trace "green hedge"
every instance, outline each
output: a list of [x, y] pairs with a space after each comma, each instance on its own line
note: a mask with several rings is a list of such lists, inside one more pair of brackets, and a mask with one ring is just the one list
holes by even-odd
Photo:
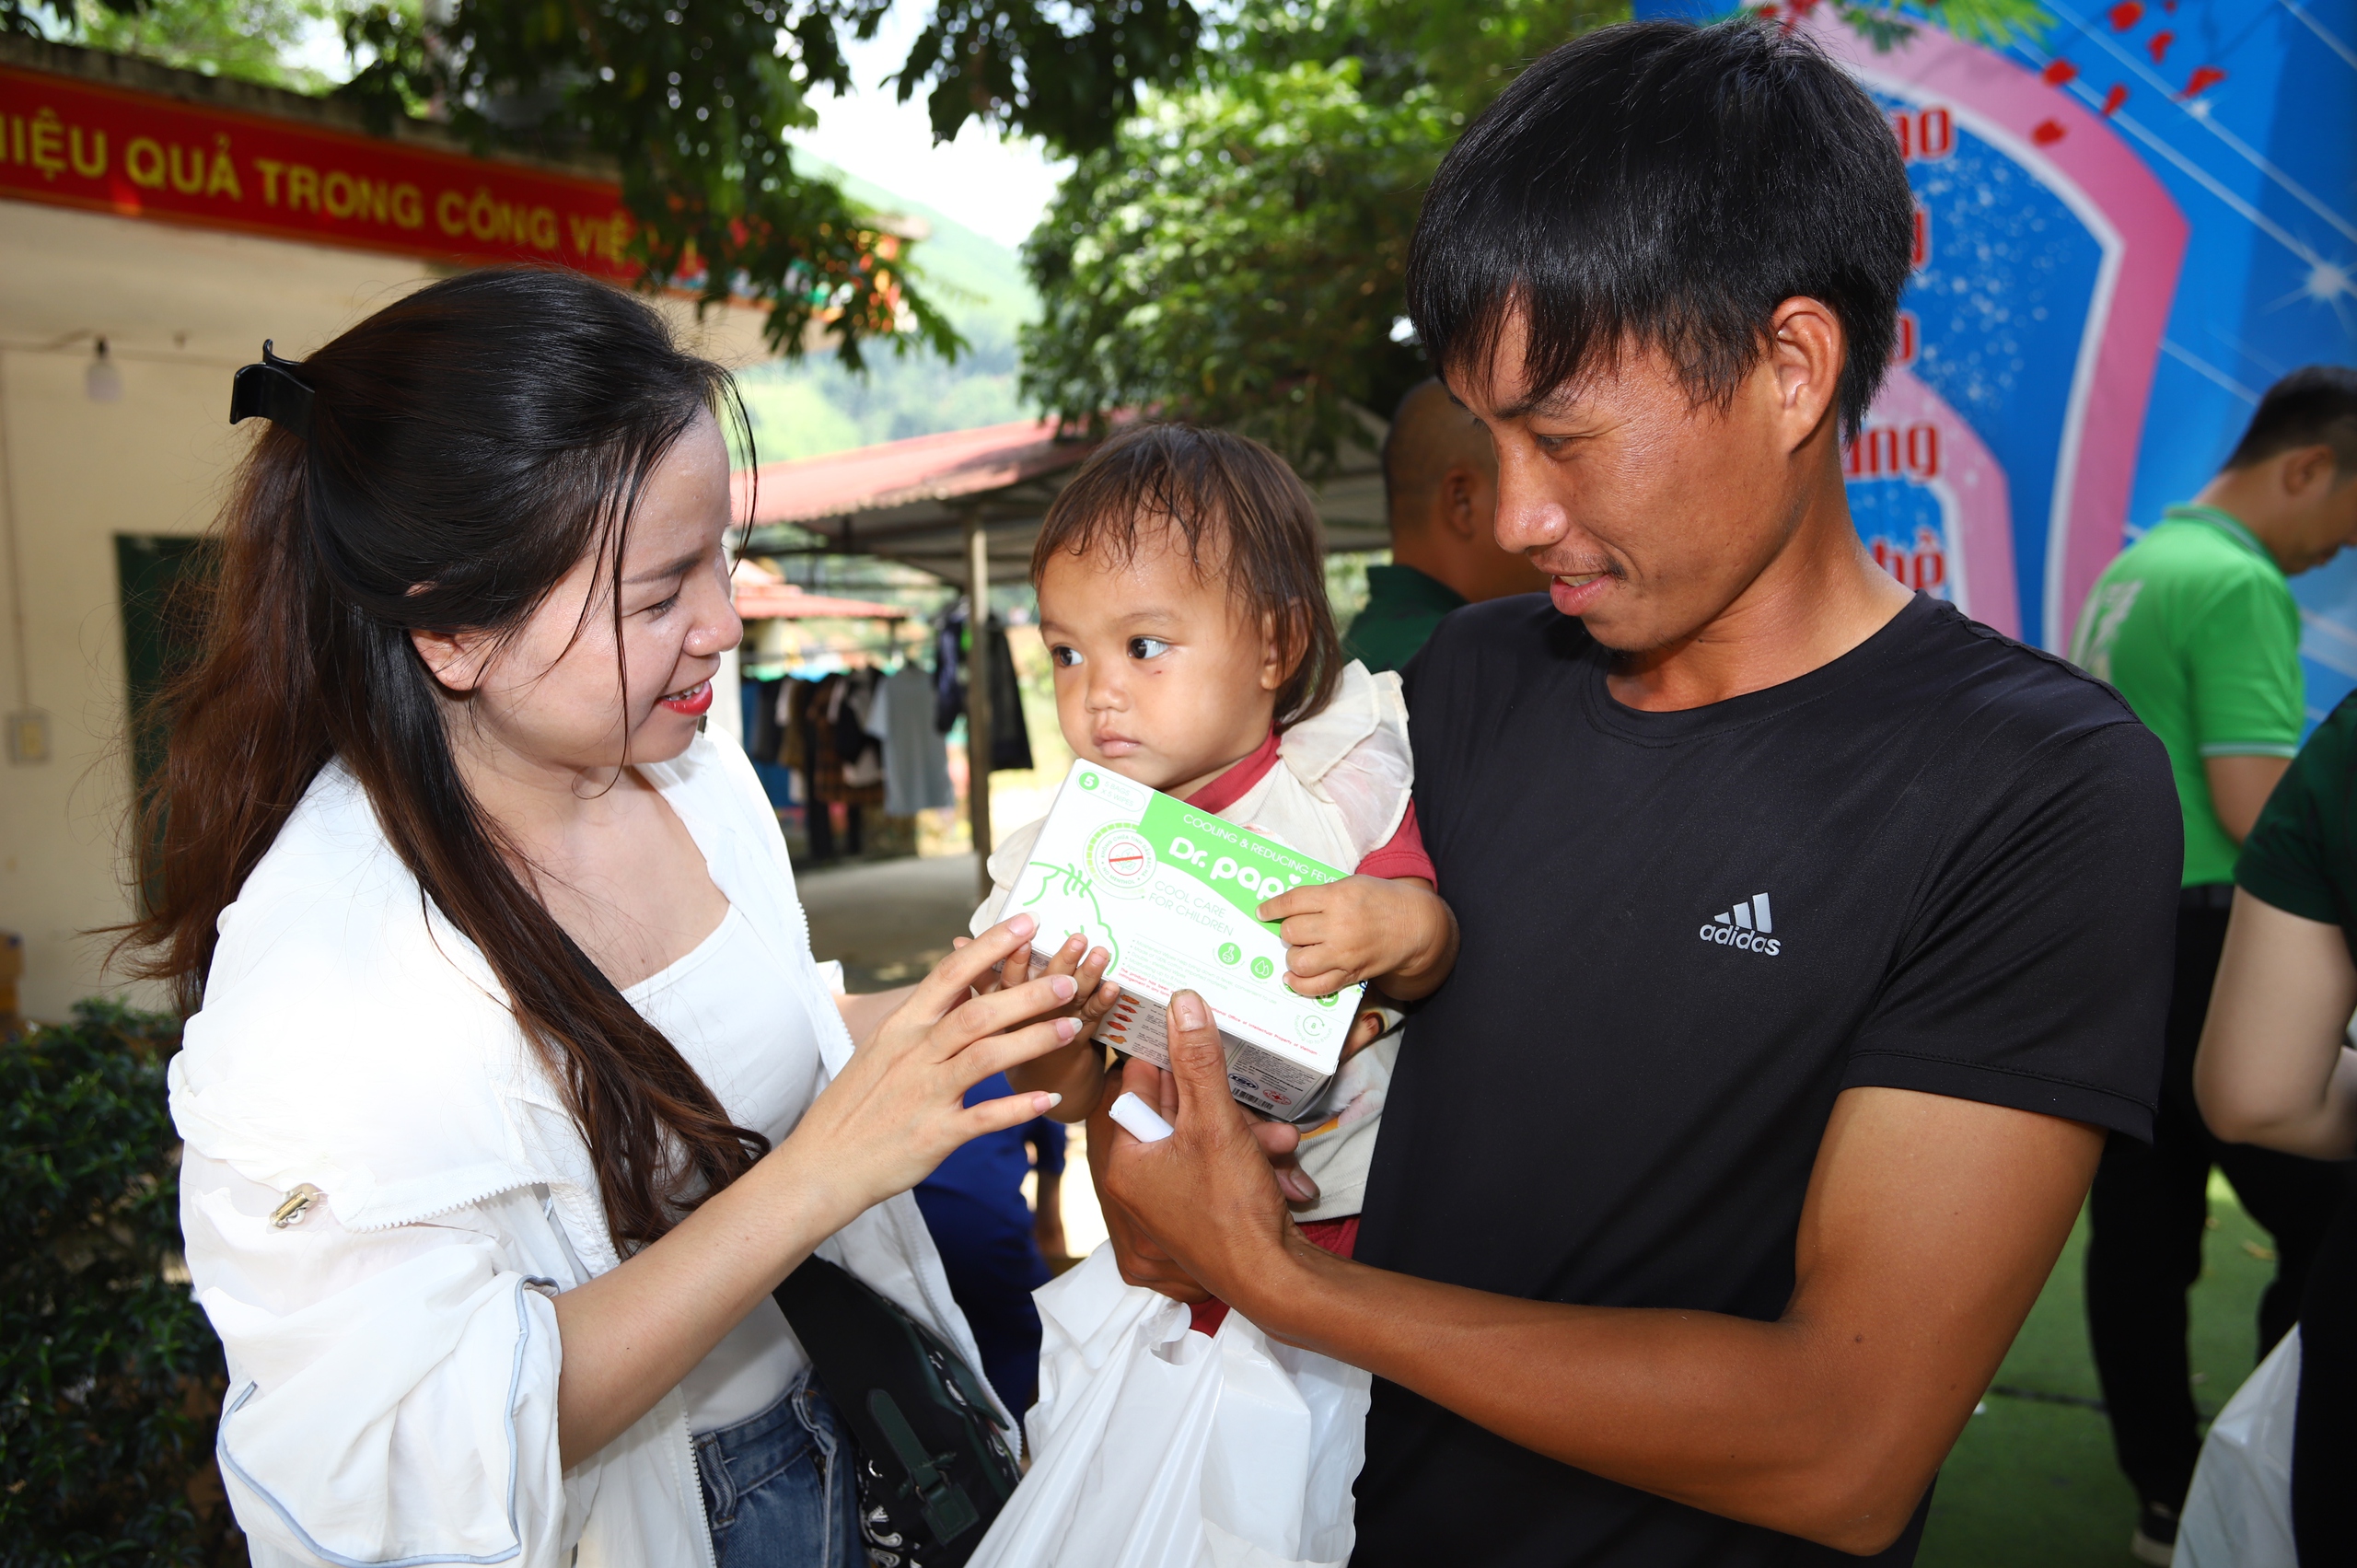
[[177, 1043], [178, 1021], [98, 1001], [79, 1005], [70, 1025], [37, 1028], [0, 1047], [0, 1564], [232, 1564], [246, 1557], [222, 1493], [211, 1452], [225, 1376], [221, 1347], [187, 1286], [180, 1258], [176, 1137], [168, 1115], [163, 1069]]

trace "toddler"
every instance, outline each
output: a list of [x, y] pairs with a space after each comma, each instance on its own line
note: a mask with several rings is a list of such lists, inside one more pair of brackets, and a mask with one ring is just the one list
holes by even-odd
[[[1049, 508], [1032, 559], [1041, 633], [1052, 659], [1060, 728], [1075, 755], [1355, 875], [1324, 886], [1295, 888], [1260, 906], [1261, 919], [1282, 922], [1291, 988], [1308, 997], [1370, 981], [1339, 1073], [1300, 1119], [1299, 1171], [1279, 1173], [1306, 1237], [1348, 1257], [1399, 1034], [1384, 1000], [1411, 1002], [1434, 990], [1455, 962], [1457, 923], [1436, 891], [1410, 798], [1412, 767], [1399, 677], [1343, 661], [1325, 588], [1320, 529], [1310, 495], [1290, 469], [1262, 445], [1216, 430], [1152, 424], [1118, 434], [1089, 459]], [[1118, 998], [1102, 975], [1109, 957], [1072, 936], [1049, 967], [1081, 978], [1076, 1009], [1087, 1026], [1076, 1042], [1011, 1074], [1018, 1089], [1061, 1092], [1060, 1119], [1082, 1120], [1106, 1090], [1103, 1060], [1088, 1036]], [[1037, 821], [1009, 832], [988, 863], [995, 889], [973, 917], [977, 935], [997, 920], [1040, 831]], [[1211, 1302], [1197, 1309], [1196, 1326], [1210, 1332], [1226, 1309]]]

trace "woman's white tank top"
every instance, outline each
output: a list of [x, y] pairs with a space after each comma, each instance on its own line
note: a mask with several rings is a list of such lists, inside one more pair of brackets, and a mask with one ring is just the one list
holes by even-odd
[[[819, 1048], [802, 1003], [787, 979], [793, 971], [785, 956], [772, 953], [752, 923], [732, 905], [717, 928], [685, 957], [621, 994], [672, 1041], [738, 1125], [781, 1142], [790, 1133], [819, 1092], [822, 1070]], [[807, 1365], [807, 1358], [774, 1302], [764, 1299], [681, 1382], [691, 1431], [699, 1435], [740, 1423], [770, 1408]]]

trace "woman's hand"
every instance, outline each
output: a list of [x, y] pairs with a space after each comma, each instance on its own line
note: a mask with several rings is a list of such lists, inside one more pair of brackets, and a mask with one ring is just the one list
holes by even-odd
[[1028, 1091], [967, 1107], [963, 1098], [975, 1084], [1065, 1046], [1081, 1035], [1083, 1021], [1070, 1015], [1080, 983], [1070, 974], [1052, 974], [977, 993], [994, 965], [1027, 953], [1036, 921], [1021, 914], [954, 950], [886, 1017], [769, 1159], [783, 1159], [834, 1199], [842, 1221], [924, 1179], [952, 1150], [981, 1133], [1016, 1127], [1056, 1108], [1055, 1092]]
[[1048, 976], [976, 997], [972, 987], [993, 964], [1028, 947], [1034, 923], [1019, 916], [946, 958], [875, 1029], [785, 1139], [749, 1172], [705, 1201], [666, 1235], [609, 1272], [557, 1296], [556, 1310], [564, 1353], [559, 1392], [560, 1450], [566, 1468], [600, 1449], [643, 1415], [820, 1243], [869, 1207], [916, 1184], [955, 1148], [980, 1133], [1020, 1125], [1053, 1107], [1053, 1094], [1020, 1093], [967, 1108], [963, 1098], [975, 1084], [1062, 1046], [1080, 1030], [1079, 1019], [1059, 1016], [1078, 988], [1071, 976]]
[[[1009, 1072], [1010, 1082], [1016, 1090], [1050, 1092], [1062, 1097], [1054, 1118], [1068, 1122], [1081, 1121], [1096, 1108], [1103, 1077], [1103, 1055], [1092, 1039], [1098, 1026], [1120, 998], [1120, 986], [1102, 979], [1111, 956], [1106, 947], [1089, 948], [1084, 936], [1074, 934], [1043, 964], [1037, 961], [1036, 950], [1028, 947], [1010, 958], [976, 985], [980, 994], [1047, 978], [1070, 977], [1076, 986], [1074, 999], [1062, 1011], [1083, 1026], [1069, 1044]], [[955, 945], [962, 950], [968, 940], [960, 937]]]

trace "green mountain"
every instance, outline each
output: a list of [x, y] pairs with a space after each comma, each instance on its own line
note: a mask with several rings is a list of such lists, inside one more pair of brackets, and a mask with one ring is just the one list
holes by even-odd
[[997, 424], [1033, 415], [1017, 397], [1016, 329], [1037, 317], [1039, 307], [1015, 250], [938, 213], [814, 159], [802, 159], [804, 168], [835, 175], [853, 200], [875, 210], [922, 219], [933, 232], [911, 250], [913, 280], [947, 313], [970, 348], [952, 364], [924, 350], [899, 356], [886, 349], [871, 352], [865, 375], [849, 373], [828, 353], [796, 363], [774, 361], [741, 371], [738, 380], [753, 426], [756, 454], [761, 462], [815, 457], [885, 441]]
[[834, 174], [852, 199], [875, 210], [916, 217], [931, 226], [932, 234], [914, 248], [911, 268], [920, 285], [928, 287], [970, 339], [995, 324], [1010, 341], [1017, 325], [1037, 319], [1040, 305], [1014, 249], [981, 235], [922, 203], [907, 201], [876, 185], [816, 160], [806, 160], [805, 167]]

